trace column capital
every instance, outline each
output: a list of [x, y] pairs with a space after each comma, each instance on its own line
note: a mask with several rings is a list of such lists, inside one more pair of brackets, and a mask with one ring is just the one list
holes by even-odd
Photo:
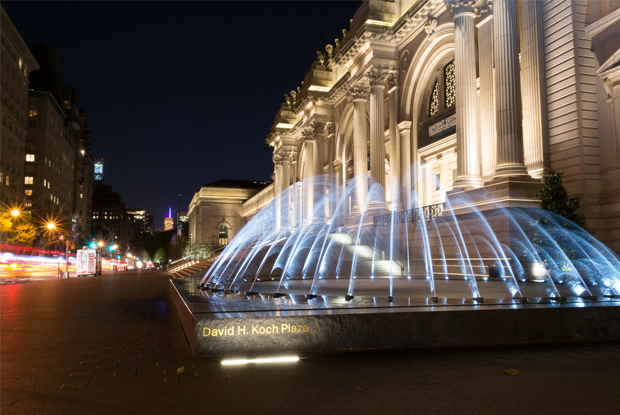
[[478, 0], [443, 0], [447, 8], [450, 12], [454, 18], [455, 18], [462, 14], [469, 13], [474, 17], [477, 11]]
[[386, 76], [386, 82], [388, 90], [389, 91], [399, 86], [398, 72], [394, 71], [390, 71]]
[[369, 84], [371, 88], [376, 87], [384, 87], [384, 83], [387, 77], [387, 74], [383, 74], [378, 70], [374, 69], [370, 69], [365, 75], [365, 79], [367, 79]]
[[351, 87], [348, 92], [347, 99], [351, 101], [367, 101], [369, 98], [369, 92], [368, 88], [364, 85], [360, 84], [356, 84]]
[[410, 121], [403, 121], [397, 124], [398, 129], [401, 134], [406, 131], [410, 131], [412, 128], [412, 124], [414, 124]]
[[304, 141], [310, 141], [314, 140], [315, 136], [314, 128], [310, 127], [306, 127], [308, 128], [305, 128], [301, 131]]
[[280, 153], [277, 153], [273, 155], [273, 161], [275, 165], [281, 165], [281, 163], [283, 158]]
[[477, 0], [476, 10], [479, 20], [477, 27], [479, 27], [488, 22], [493, 16], [493, 0]]
[[312, 121], [310, 124], [310, 128], [312, 128], [313, 129], [315, 133], [319, 133], [323, 132], [325, 127], [325, 123], [320, 121]]
[[335, 123], [331, 122], [327, 122], [326, 125], [326, 127], [328, 131], [328, 135], [333, 135], [335, 131]]

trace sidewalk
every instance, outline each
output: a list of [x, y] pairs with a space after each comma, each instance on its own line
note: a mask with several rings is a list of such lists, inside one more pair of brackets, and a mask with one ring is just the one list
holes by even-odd
[[[64, 414], [201, 414], [248, 413], [367, 414], [388, 413], [513, 414], [540, 413], [553, 414], [616, 413], [620, 400], [617, 390], [620, 379], [620, 344], [538, 346], [453, 350], [348, 353], [310, 356], [295, 364], [234, 367], [225, 367], [215, 360], [192, 357], [167, 290], [168, 275], [161, 270], [109, 274], [101, 277], [33, 282], [0, 287], [1, 324], [0, 387], [1, 413]], [[501, 375], [502, 370], [512, 368], [521, 372], [520, 376]], [[176, 371], [183, 365], [186, 371], [178, 376]]]

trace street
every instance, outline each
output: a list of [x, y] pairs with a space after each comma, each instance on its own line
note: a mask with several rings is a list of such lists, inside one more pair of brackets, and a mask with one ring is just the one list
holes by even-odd
[[[224, 366], [216, 359], [192, 357], [168, 291], [166, 271], [130, 271], [94, 277], [32, 282], [0, 286], [2, 337], [0, 360], [2, 413], [63, 414], [150, 414], [321, 413], [356, 414], [397, 413], [553, 414], [616, 413], [620, 400], [616, 390], [620, 380], [620, 343], [429, 350], [373, 351], [302, 356], [300, 362], [246, 366]], [[507, 368], [519, 371], [518, 377], [501, 373]]]

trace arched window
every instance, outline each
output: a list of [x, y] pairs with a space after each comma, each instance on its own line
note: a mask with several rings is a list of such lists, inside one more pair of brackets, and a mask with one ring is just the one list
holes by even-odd
[[431, 94], [429, 105], [429, 116], [432, 116], [436, 114], [439, 108], [439, 98], [438, 85], [438, 81], [435, 81], [434, 87], [433, 88]]
[[454, 61], [452, 61], [446, 65], [444, 69], [445, 95], [445, 109], [455, 105], [455, 66]]
[[427, 112], [426, 117], [432, 117], [444, 110], [452, 108], [455, 104], [456, 93], [455, 78], [455, 65], [453, 60], [446, 64], [438, 73], [439, 73], [433, 84], [428, 100]]
[[219, 244], [222, 245], [227, 245], [228, 241], [228, 227], [225, 225], [220, 225], [219, 228]]

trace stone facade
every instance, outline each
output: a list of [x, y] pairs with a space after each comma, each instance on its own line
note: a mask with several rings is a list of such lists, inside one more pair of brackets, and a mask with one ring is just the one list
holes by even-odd
[[30, 72], [38, 70], [39, 66], [2, 6], [0, 7], [1, 29], [1, 57], [0, 74], [1, 116], [0, 185], [0, 197], [3, 204], [16, 206], [24, 200], [24, 181], [25, 151], [28, 123], [28, 98], [29, 76]]
[[[268, 191], [275, 186], [270, 182], [245, 180], [220, 180], [203, 185], [193, 197], [188, 210], [188, 238], [191, 243], [202, 242], [214, 237], [218, 239], [219, 245], [226, 245], [239, 231], [251, 217], [273, 200], [273, 192]], [[253, 197], [253, 202], [247, 203]]]
[[[325, 47], [300, 86], [286, 94], [266, 142], [274, 148], [274, 209], [278, 227], [312, 220], [313, 196], [289, 197], [292, 204], [303, 202], [304, 208], [282, 209], [279, 194], [292, 185], [298, 185], [316, 174], [333, 174], [336, 178], [333, 191], [343, 191], [346, 184], [356, 177], [368, 176], [385, 188], [385, 200], [377, 201], [393, 211], [444, 202], [447, 193], [480, 189], [525, 189], [520, 198], [531, 199], [544, 174], [552, 170], [565, 172], [565, 184], [573, 195], [584, 196], [583, 213], [587, 228], [616, 252], [620, 252], [620, 76], [620, 2], [616, 0], [554, 0], [528, 1], [506, 0], [365, 0], [336, 44]], [[359, 185], [351, 201], [350, 215], [362, 212], [368, 189]]]

